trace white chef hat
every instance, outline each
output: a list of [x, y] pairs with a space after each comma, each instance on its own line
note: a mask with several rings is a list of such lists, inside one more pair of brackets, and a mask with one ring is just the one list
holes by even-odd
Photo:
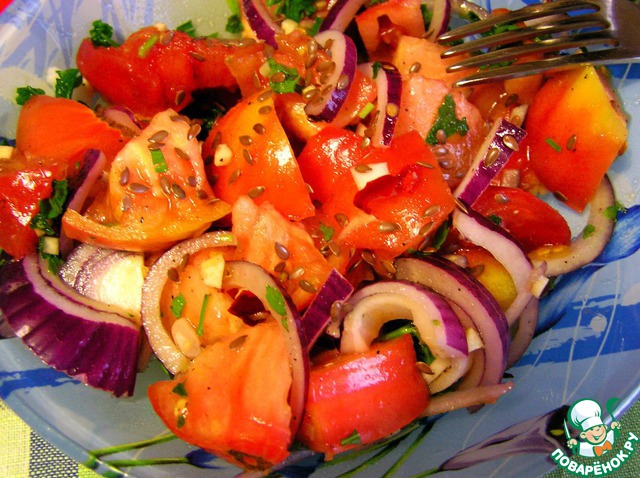
[[596, 401], [589, 399], [585, 399], [577, 402], [572, 405], [568, 412], [569, 419], [573, 427], [584, 432], [595, 426], [604, 425], [601, 417], [602, 413], [602, 409]]

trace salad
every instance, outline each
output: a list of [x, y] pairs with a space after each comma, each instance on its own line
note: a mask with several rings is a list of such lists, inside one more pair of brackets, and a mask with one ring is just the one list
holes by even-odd
[[[361, 2], [297, 5], [246, 0], [230, 19], [229, 28], [238, 32], [237, 40], [198, 36], [188, 22], [174, 29], [164, 25], [146, 26], [118, 43], [110, 26], [98, 20], [76, 54], [77, 69], [58, 72], [55, 98], [27, 85], [19, 90], [20, 114], [15, 141], [2, 146], [0, 218], [6, 232], [0, 240], [5, 262], [0, 272], [0, 310], [16, 334], [47, 363], [115, 396], [132, 394], [136, 376], [152, 352], [172, 376], [147, 390], [155, 411], [175, 435], [248, 470], [269, 470], [285, 460], [299, 443], [331, 460], [338, 453], [385, 439], [416, 420], [456, 409], [490, 405], [518, 383], [502, 378], [528, 346], [536, 325], [539, 296], [552, 292], [552, 278], [590, 263], [608, 242], [619, 207], [605, 173], [626, 144], [627, 121], [604, 71], [591, 66], [464, 89], [453, 87], [458, 74], [448, 73], [436, 37], [449, 26], [449, 9], [486, 15], [466, 3], [395, 0], [370, 5]], [[540, 198], [549, 193], [578, 213], [588, 210], [587, 227], [574, 239], [563, 216]], [[82, 84], [101, 96], [95, 108], [71, 99]]]

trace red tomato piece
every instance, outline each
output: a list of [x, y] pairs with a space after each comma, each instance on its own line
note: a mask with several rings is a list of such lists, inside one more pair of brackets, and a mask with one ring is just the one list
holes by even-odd
[[555, 209], [538, 197], [522, 189], [496, 186], [489, 186], [474, 204], [474, 209], [486, 217], [496, 218], [500, 226], [510, 233], [520, 244], [526, 253], [540, 247], [552, 245], [569, 245], [571, 240], [571, 231], [564, 217]]
[[[229, 205], [223, 201], [217, 200], [206, 178], [198, 141], [190, 135], [191, 126], [188, 122], [173, 119], [178, 115], [172, 110], [168, 110], [155, 116], [142, 133], [126, 145], [113, 162], [109, 175], [108, 194], [101, 198], [110, 208], [110, 216], [101, 219], [68, 209], [63, 216], [63, 230], [70, 238], [104, 247], [141, 251], [155, 251], [164, 249], [181, 240], [203, 232], [215, 221], [227, 215], [230, 211]], [[159, 147], [153, 152], [148, 148], [154, 141]], [[160, 140], [153, 140], [154, 135], [160, 135]]]
[[[316, 247], [312, 238], [302, 225], [288, 220], [269, 203], [264, 202], [257, 206], [248, 196], [242, 196], [235, 202], [232, 212], [233, 232], [237, 239], [236, 259], [244, 259], [258, 264], [278, 277], [300, 311], [307, 306], [314, 296], [313, 290], [321, 287], [331, 271], [331, 266]], [[276, 242], [286, 249], [288, 256], [284, 261], [276, 246]]]
[[272, 320], [252, 327], [244, 327], [238, 333], [204, 348], [194, 360], [190, 368], [174, 380], [157, 382], [148, 387], [148, 396], [156, 412], [171, 431], [180, 438], [247, 469], [267, 469], [285, 459], [289, 455], [291, 409], [288, 402], [288, 396], [292, 381], [286, 342], [278, 324]]
[[195, 89], [217, 87], [236, 89], [238, 85], [225, 64], [225, 57], [236, 48], [214, 39], [194, 39], [183, 32], [162, 30], [150, 25], [134, 33], [122, 45], [115, 47], [94, 46], [90, 39], [85, 39], [81, 44], [77, 53], [76, 62], [81, 73], [101, 95], [112, 103], [126, 106], [137, 113], [150, 116], [168, 108], [181, 109], [191, 101], [191, 94]]
[[27, 254], [35, 251], [38, 240], [36, 233], [30, 226], [31, 221], [40, 209], [39, 202], [51, 196], [53, 180], [65, 178], [60, 168], [55, 165], [46, 166], [38, 164], [38, 161], [25, 158], [18, 152], [14, 152], [11, 158], [0, 160], [0, 222], [4, 231], [0, 235], [0, 248], [18, 260]]
[[581, 212], [591, 199], [613, 161], [625, 148], [628, 131], [625, 117], [616, 106], [614, 94], [596, 69], [591, 65], [556, 74], [547, 80], [535, 96], [528, 110], [525, 125], [528, 135], [531, 168], [544, 186], [570, 207]]
[[96, 116], [94, 111], [79, 102], [64, 98], [58, 98], [42, 95], [37, 95], [28, 100], [21, 110], [18, 121], [16, 137], [16, 148], [20, 151], [31, 156], [38, 157], [48, 162], [60, 162], [69, 164], [75, 161], [79, 155], [88, 149], [96, 149], [102, 151], [109, 160], [113, 159], [126, 142], [121, 132]]
[[257, 203], [269, 202], [282, 214], [293, 220], [299, 220], [314, 215], [314, 209], [297, 161], [288, 139], [277, 117], [272, 96], [268, 94], [258, 94], [245, 99], [229, 110], [212, 129], [203, 147], [203, 157], [210, 161], [208, 172], [211, 178], [215, 178], [213, 187], [217, 196], [232, 204], [241, 196], [246, 195], [254, 197]]
[[312, 367], [309, 380], [309, 392], [304, 419], [298, 437], [305, 445], [314, 450], [325, 453], [330, 460], [333, 455], [358, 446], [349, 442], [349, 438], [357, 436], [362, 446], [390, 435], [417, 418], [429, 404], [429, 391], [426, 383], [416, 366], [416, 358], [411, 337], [406, 335], [390, 341], [374, 344], [368, 352], [340, 355]]

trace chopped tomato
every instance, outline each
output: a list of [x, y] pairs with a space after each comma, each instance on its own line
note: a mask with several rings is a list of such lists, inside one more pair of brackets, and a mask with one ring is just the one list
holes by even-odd
[[241, 196], [248, 195], [254, 198], [257, 203], [269, 202], [280, 212], [291, 219], [299, 220], [313, 215], [314, 209], [292, 148], [275, 112], [273, 99], [269, 91], [265, 90], [268, 94], [257, 94], [242, 101], [232, 108], [212, 129], [203, 147], [203, 156], [209, 160], [208, 172], [214, 183], [213, 187], [218, 197], [232, 204]]
[[389, 60], [394, 51], [401, 36], [406, 35], [420, 38], [425, 32], [424, 21], [420, 6], [422, 0], [390, 0], [386, 2], [380, 3], [368, 8], [355, 17], [360, 35], [367, 51], [373, 59], [384, 60]]
[[56, 165], [41, 165], [40, 161], [25, 157], [15, 149], [13, 154], [10, 158], [0, 159], [0, 222], [4, 231], [0, 235], [0, 248], [18, 260], [27, 254], [35, 251], [38, 240], [35, 230], [30, 227], [30, 223], [40, 209], [39, 201], [49, 198], [52, 192], [52, 180], [57, 179], [63, 179], [66, 172], [66, 167], [62, 169]]
[[135, 112], [147, 116], [151, 116], [168, 108], [181, 109], [191, 102], [193, 90], [218, 87], [236, 90], [237, 84], [225, 64], [225, 56], [235, 50], [232, 45], [210, 38], [193, 39], [184, 32], [162, 30], [152, 25], [133, 33], [122, 45], [115, 47], [95, 46], [88, 37], [80, 45], [76, 59], [80, 72], [100, 94], [110, 102], [128, 107]]
[[[438, 168], [437, 161], [422, 138], [414, 132], [394, 137], [389, 148], [361, 147], [362, 138], [354, 133], [340, 129], [326, 128], [308, 142], [299, 159], [303, 174], [313, 191], [313, 198], [321, 204], [318, 214], [308, 222], [313, 229], [333, 231], [331, 241], [338, 244], [345, 254], [352, 248], [374, 250], [380, 259], [390, 259], [412, 247], [416, 248], [435, 230], [454, 208], [452, 195]], [[385, 164], [390, 174], [369, 182], [359, 193], [353, 176], [358, 174], [357, 165]]]
[[63, 230], [70, 238], [105, 247], [142, 251], [157, 251], [206, 230], [212, 223], [231, 212], [229, 205], [217, 199], [207, 181], [197, 139], [192, 136], [190, 124], [183, 119], [176, 119], [177, 113], [171, 109], [157, 115], [139, 136], [129, 142], [113, 161], [109, 175], [108, 194], [103, 197], [110, 209], [110, 218], [96, 218], [68, 209], [63, 216]]
[[271, 320], [251, 327], [245, 326], [235, 334], [206, 347], [193, 361], [191, 367], [173, 380], [153, 383], [148, 390], [148, 396], [156, 412], [170, 430], [180, 438], [247, 469], [267, 469], [289, 456], [288, 447], [292, 439], [290, 429], [291, 409], [288, 403], [288, 397], [292, 382], [288, 353], [285, 338], [276, 322]]
[[522, 189], [496, 186], [489, 186], [473, 205], [474, 209], [480, 213], [496, 222], [507, 231], [518, 241], [525, 251], [529, 252], [540, 247], [552, 245], [569, 245], [571, 240], [571, 231], [564, 217], [555, 209], [536, 196]]
[[455, 187], [460, 181], [473, 159], [476, 150], [484, 139], [484, 121], [478, 109], [466, 99], [462, 92], [457, 90], [451, 90], [443, 81], [425, 78], [419, 74], [414, 73], [404, 77], [403, 82], [401, 101], [395, 132], [396, 136], [412, 131], [418, 131], [423, 138], [427, 137], [439, 115], [439, 111], [446, 97], [450, 94], [455, 106], [455, 117], [460, 120], [465, 119], [469, 131], [463, 134], [456, 132], [449, 136], [444, 144], [430, 145], [433, 151], [438, 154], [439, 166], [450, 187]]
[[429, 391], [426, 383], [416, 366], [416, 357], [411, 336], [405, 335], [396, 339], [375, 344], [366, 352], [335, 356], [313, 366], [309, 378], [309, 392], [304, 419], [298, 437], [309, 448], [324, 453], [329, 460], [337, 453], [387, 437], [415, 419], [424, 411], [429, 402]]
[[592, 65], [556, 74], [549, 78], [535, 96], [528, 110], [525, 125], [528, 135], [531, 168], [544, 186], [570, 207], [581, 212], [591, 199], [613, 161], [625, 148], [628, 133], [626, 118], [615, 105], [615, 98], [607, 82]]
[[268, 202], [264, 202], [257, 206], [249, 197], [243, 196], [235, 202], [232, 212], [233, 232], [238, 240], [236, 259], [243, 259], [258, 264], [281, 280], [286, 290], [292, 298], [298, 309], [304, 309], [314, 297], [314, 291], [320, 288], [330, 273], [332, 267], [316, 247], [312, 238], [301, 224], [289, 221]]
[[47, 163], [58, 162], [69, 164], [77, 159], [78, 155], [88, 149], [96, 149], [102, 151], [109, 160], [113, 159], [126, 142], [120, 130], [112, 127], [106, 122], [97, 117], [94, 112], [84, 104], [65, 98], [58, 98], [42, 95], [38, 95], [29, 99], [22, 108], [19, 116], [16, 137], [16, 148], [23, 153], [33, 157], [38, 157]]

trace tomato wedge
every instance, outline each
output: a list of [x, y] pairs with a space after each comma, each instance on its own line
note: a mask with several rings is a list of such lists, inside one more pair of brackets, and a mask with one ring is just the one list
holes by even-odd
[[381, 439], [397, 431], [418, 417], [429, 404], [429, 391], [426, 383], [416, 366], [416, 358], [412, 339], [408, 334], [389, 341], [375, 344], [367, 352], [335, 356], [313, 366], [310, 375], [309, 395], [304, 419], [298, 438], [311, 449], [325, 453], [327, 459], [340, 452]]
[[251, 327], [244, 327], [237, 333], [204, 348], [185, 373], [171, 381], [156, 382], [149, 387], [148, 396], [156, 412], [171, 431], [180, 438], [246, 469], [267, 469], [289, 456], [288, 447], [292, 439], [290, 428], [291, 410], [287, 400], [291, 384], [291, 374], [286, 342], [278, 324], [273, 319]]
[[231, 212], [229, 205], [216, 198], [206, 178], [198, 142], [189, 123], [172, 110], [168, 110], [155, 116], [145, 130], [136, 138], [130, 141], [113, 162], [109, 175], [108, 196], [102, 198], [110, 208], [110, 218], [97, 218], [68, 209], [63, 216], [63, 231], [71, 238], [99, 246], [138, 251], [153, 251], [160, 250], [203, 231], [215, 221]]
[[232, 108], [212, 129], [203, 147], [203, 155], [210, 163], [207, 171], [214, 180], [214, 191], [219, 198], [232, 204], [241, 196], [248, 195], [256, 200], [258, 204], [269, 202], [282, 214], [293, 220], [299, 220], [314, 215], [314, 209], [292, 148], [276, 114], [273, 98], [269, 89], [242, 101]]
[[485, 216], [494, 220], [517, 240], [527, 253], [537, 248], [552, 245], [569, 245], [571, 240], [571, 231], [565, 219], [558, 211], [538, 197], [522, 189], [497, 186], [489, 186], [474, 204], [474, 209]]

